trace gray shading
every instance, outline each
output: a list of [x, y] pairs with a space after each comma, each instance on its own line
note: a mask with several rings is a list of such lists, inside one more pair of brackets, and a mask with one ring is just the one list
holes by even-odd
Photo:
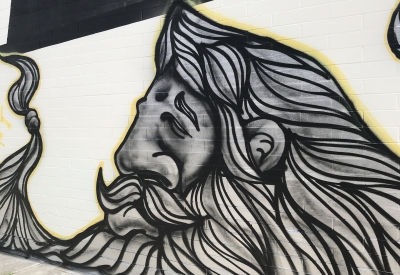
[[1, 219], [0, 228], [0, 246], [2, 247], [25, 252], [46, 251], [47, 247], [51, 245], [52, 236], [42, 228], [36, 219], [30, 207], [26, 190], [27, 180], [40, 159], [42, 151], [42, 143], [41, 136], [39, 132], [40, 121], [35, 110], [28, 107], [29, 103], [38, 86], [39, 80], [39, 71], [34, 61], [26, 57], [22, 57], [13, 55], [15, 56], [1, 57], [1, 60], [15, 66], [22, 72], [20, 77], [17, 82], [12, 85], [9, 92], [9, 100], [10, 106], [15, 113], [24, 116], [26, 125], [31, 137], [30, 142], [12, 155], [5, 159], [0, 166], [0, 215]]
[[[104, 183], [101, 167], [97, 179], [97, 195], [99, 203], [105, 214], [104, 219], [70, 240], [62, 241], [52, 236], [41, 227], [32, 213], [26, 194], [26, 184], [30, 174], [24, 173], [22, 187], [0, 193], [1, 211], [5, 211], [3, 205], [15, 205], [26, 219], [8, 222], [12, 215], [4, 215], [1, 224], [9, 239], [32, 239], [42, 244], [38, 247], [27, 241], [22, 245], [1, 245], [5, 247], [82, 268], [96, 269], [104, 274], [361, 274], [365, 271], [380, 275], [398, 272], [400, 245], [397, 241], [399, 224], [397, 214], [400, 184], [399, 157], [393, 153], [371, 132], [333, 76], [313, 58], [304, 53], [271, 39], [219, 24], [205, 17], [183, 2], [171, 6], [156, 45], [156, 76], [144, 97], [138, 101], [136, 117], [113, 157], [120, 175], [108, 186]], [[9, 102], [16, 113], [29, 117], [28, 129], [34, 137], [40, 137], [37, 115], [27, 111], [29, 100], [37, 86], [16, 83], [10, 90]], [[24, 155], [25, 147], [4, 161], [0, 168], [1, 189], [9, 190], [21, 174], [5, 168], [16, 162], [22, 170], [28, 164], [33, 170], [41, 154]], [[25, 60], [31, 66], [19, 68], [29, 81], [36, 84], [39, 79], [33, 60], [22, 57], [13, 57], [4, 61], [19, 66], [14, 60]], [[41, 152], [40, 143], [32, 143], [37, 152]], [[16, 89], [22, 96], [12, 96]], [[19, 204], [8, 203], [10, 197]]]

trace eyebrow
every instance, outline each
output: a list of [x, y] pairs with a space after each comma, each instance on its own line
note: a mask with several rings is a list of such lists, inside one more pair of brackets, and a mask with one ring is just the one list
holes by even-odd
[[197, 131], [200, 131], [197, 117], [196, 113], [192, 110], [185, 100], [185, 93], [186, 92], [182, 91], [175, 97], [174, 103], [177, 110], [178, 110], [186, 116], [188, 117], [195, 127]]

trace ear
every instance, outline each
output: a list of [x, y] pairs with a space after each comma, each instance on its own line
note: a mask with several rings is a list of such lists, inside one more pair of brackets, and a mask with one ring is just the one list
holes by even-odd
[[249, 154], [255, 164], [262, 172], [266, 172], [278, 164], [285, 150], [285, 136], [281, 127], [274, 121], [266, 119], [259, 119], [250, 122], [244, 127], [245, 137]]

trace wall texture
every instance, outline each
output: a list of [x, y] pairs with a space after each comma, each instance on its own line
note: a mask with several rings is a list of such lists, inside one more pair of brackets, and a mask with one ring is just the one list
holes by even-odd
[[397, 58], [400, 38], [398, 0], [217, 0], [192, 3], [160, 1], [25, 1], [13, 0], [0, 3], [0, 193], [0, 247], [60, 263], [97, 270], [106, 274], [399, 274], [400, 164], [400, 66]]

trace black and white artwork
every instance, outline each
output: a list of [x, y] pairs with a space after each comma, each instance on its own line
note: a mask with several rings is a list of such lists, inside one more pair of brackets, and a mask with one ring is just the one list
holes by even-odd
[[33, 59], [18, 55], [2, 56], [2, 61], [17, 67], [22, 74], [8, 92], [9, 104], [15, 113], [24, 117], [31, 137], [29, 143], [4, 160], [0, 167], [0, 246], [51, 261], [82, 268], [96, 269], [103, 274], [362, 274], [360, 265], [373, 274], [391, 274], [397, 270], [400, 252], [398, 215], [400, 180], [399, 157], [392, 152], [372, 133], [333, 76], [316, 60], [305, 53], [284, 45], [271, 38], [260, 36], [238, 29], [222, 25], [204, 16], [187, 4], [179, 2], [170, 7], [156, 45], [155, 53], [156, 75], [145, 95], [137, 102], [137, 115], [115, 154], [114, 159], [119, 174], [111, 184], [105, 184], [101, 167], [97, 177], [97, 197], [105, 218], [70, 240], [60, 240], [44, 229], [33, 213], [27, 195], [29, 177], [39, 162], [43, 148], [38, 113], [28, 105], [40, 81], [38, 68]]

